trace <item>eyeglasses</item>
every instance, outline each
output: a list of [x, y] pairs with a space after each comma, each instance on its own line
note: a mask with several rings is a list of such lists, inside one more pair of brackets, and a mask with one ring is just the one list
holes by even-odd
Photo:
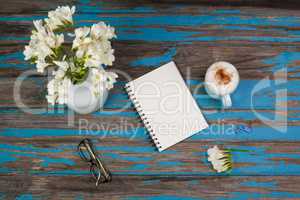
[[90, 163], [90, 171], [92, 175], [96, 180], [96, 187], [100, 183], [110, 182], [112, 179], [111, 173], [109, 171], [104, 165], [104, 163], [99, 159], [94, 150], [92, 142], [90, 139], [86, 138], [80, 142], [78, 146], [78, 150], [79, 154], [82, 159], [83, 160], [89, 163]]

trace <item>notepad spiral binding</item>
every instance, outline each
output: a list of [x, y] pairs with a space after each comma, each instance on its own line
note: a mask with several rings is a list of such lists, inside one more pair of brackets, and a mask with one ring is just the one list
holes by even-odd
[[129, 97], [133, 103], [133, 104], [141, 119], [150, 135], [154, 144], [155, 144], [158, 149], [161, 149], [162, 147], [160, 143], [157, 138], [153, 128], [152, 127], [150, 122], [143, 110], [140, 104], [135, 95], [133, 90], [129, 84], [127, 84], [125, 85], [125, 89], [127, 92]]

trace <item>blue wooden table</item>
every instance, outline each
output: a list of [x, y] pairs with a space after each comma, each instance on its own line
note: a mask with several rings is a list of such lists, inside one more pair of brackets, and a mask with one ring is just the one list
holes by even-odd
[[[183, 199], [271, 199], [300, 198], [300, 41], [300, 4], [292, 1], [281, 4], [277, 1], [214, 1], [213, 5], [206, 1], [131, 1], [57, 0], [49, 2], [40, 0], [26, 1], [1, 1], [0, 18], [0, 199]], [[76, 5], [77, 11], [75, 16], [76, 26], [88, 26], [99, 21], [105, 21], [116, 28], [118, 39], [113, 42], [116, 58], [113, 69], [125, 72], [134, 79], [171, 60], [175, 61], [204, 113], [212, 128], [198, 134], [159, 154], [151, 144], [145, 129], [138, 117], [123, 88], [127, 80], [125, 76], [120, 75], [119, 81], [111, 92], [104, 110], [87, 115], [76, 115], [72, 118], [67, 108], [48, 106], [45, 98], [47, 77], [35, 74], [24, 79], [22, 83], [20, 99], [24, 105], [17, 105], [13, 94], [15, 81], [35, 67], [23, 61], [22, 51], [29, 38], [33, 20], [45, 17], [48, 10], [67, 4]], [[241, 78], [240, 84], [233, 96], [233, 108], [224, 111], [220, 109], [220, 103], [208, 97], [201, 85], [207, 67], [214, 62], [221, 60], [229, 61], [238, 68]], [[93, 138], [97, 149], [113, 173], [113, 182], [96, 188], [90, 176], [89, 167], [78, 156], [76, 151], [77, 143], [85, 137]], [[218, 174], [213, 171], [206, 157], [206, 150], [214, 145], [219, 145], [225, 148], [241, 149], [247, 151], [233, 153], [234, 167], [231, 173]], [[248, 131], [240, 129], [247, 126]]]

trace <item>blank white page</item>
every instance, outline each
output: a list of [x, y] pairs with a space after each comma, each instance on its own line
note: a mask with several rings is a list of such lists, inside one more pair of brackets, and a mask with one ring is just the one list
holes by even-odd
[[208, 125], [191, 93], [185, 83], [174, 62], [170, 62], [126, 84], [127, 91], [134, 104], [159, 151], [162, 151], [171, 146], [208, 127]]

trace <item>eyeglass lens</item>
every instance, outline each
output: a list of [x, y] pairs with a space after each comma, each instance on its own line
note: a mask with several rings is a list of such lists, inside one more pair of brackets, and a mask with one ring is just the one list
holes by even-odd
[[92, 160], [90, 154], [87, 149], [84, 145], [80, 145], [79, 148], [79, 153], [81, 158], [85, 161], [90, 162]]

